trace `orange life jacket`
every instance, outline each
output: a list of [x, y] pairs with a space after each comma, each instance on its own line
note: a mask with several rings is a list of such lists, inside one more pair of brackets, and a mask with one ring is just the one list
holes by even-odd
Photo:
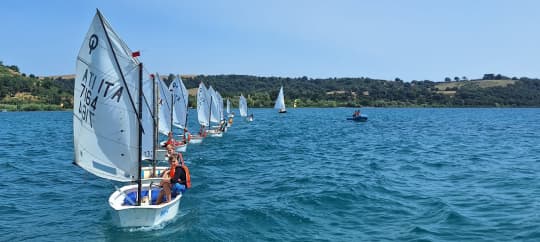
[[191, 188], [191, 182], [190, 175], [188, 167], [184, 164], [183, 166], [182, 164], [182, 167], [184, 170], [186, 174], [186, 187], [187, 189]]
[[171, 166], [169, 172], [169, 177], [172, 179], [174, 177], [175, 171], [175, 167]]

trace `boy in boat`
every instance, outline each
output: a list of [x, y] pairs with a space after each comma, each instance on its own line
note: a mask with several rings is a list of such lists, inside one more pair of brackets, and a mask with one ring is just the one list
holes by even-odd
[[184, 127], [183, 143], [185, 144], [189, 143], [189, 142], [191, 139], [191, 135], [186, 127], [185, 129]]
[[173, 156], [175, 154], [175, 150], [173, 145], [170, 144], [166, 146], [166, 148], [167, 152], [165, 156], [167, 156], [164, 158], [167, 158]]
[[199, 136], [204, 137], [206, 137], [207, 131], [206, 133], [205, 126], [206, 125], [201, 125], [200, 131], [199, 132]]
[[164, 145], [164, 147], [167, 147], [169, 145], [175, 146], [176, 141], [175, 141], [173, 137], [173, 133], [171, 132], [169, 132], [168, 135], [168, 139]]
[[[158, 205], [164, 202], [170, 202], [172, 199], [172, 195], [177, 195], [184, 191], [185, 191], [187, 182], [185, 169], [178, 163], [178, 159], [176, 155], [171, 155], [169, 159], [170, 168], [168, 172], [164, 173], [164, 177], [160, 183], [161, 190], [157, 198], [156, 205]], [[165, 201], [162, 199], [165, 195], [166, 197]]]
[[224, 132], [225, 130], [226, 125], [226, 121], [222, 120], [220, 123], [219, 131]]

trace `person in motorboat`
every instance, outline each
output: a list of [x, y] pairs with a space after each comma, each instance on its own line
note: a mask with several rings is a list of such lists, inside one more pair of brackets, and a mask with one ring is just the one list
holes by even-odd
[[[163, 178], [160, 184], [161, 189], [157, 198], [156, 205], [158, 205], [164, 202], [171, 202], [173, 194], [175, 196], [179, 194], [184, 191], [185, 191], [187, 182], [186, 177], [186, 173], [182, 166], [178, 162], [178, 157], [174, 155], [169, 157], [170, 169], [163, 173]], [[163, 199], [165, 195], [165, 200]]]
[[359, 117], [360, 115], [360, 110], [355, 110], [355, 112], [353, 114], [353, 118]]

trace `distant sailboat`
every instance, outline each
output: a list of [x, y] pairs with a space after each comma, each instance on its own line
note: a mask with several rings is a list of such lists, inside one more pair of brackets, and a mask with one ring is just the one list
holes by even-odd
[[231, 103], [229, 99], [230, 98], [227, 98], [226, 103], [226, 110], [228, 119], [227, 122], [227, 128], [232, 126], [234, 115], [233, 111], [232, 113], [231, 110]]
[[246, 120], [249, 122], [253, 121], [253, 115], [251, 115], [248, 117], [246, 116], [248, 116], [247, 112], [248, 113], [247, 101], [243, 95], [241, 94], [240, 98], [239, 99], [239, 110], [241, 117], [247, 117]]
[[198, 121], [200, 125], [200, 129], [199, 134], [195, 135], [192, 135], [190, 142], [191, 143], [195, 144], [202, 143], [204, 137], [206, 137], [206, 129], [209, 125], [209, 106], [207, 102], [209, 101], [207, 98], [207, 93], [206, 95], [207, 90], [203, 82], [202, 84], [202, 81], [199, 85], [197, 96], [197, 113]]
[[188, 104], [188, 92], [183, 83], [178, 75], [177, 75], [175, 79], [171, 82], [169, 86], [169, 90], [172, 96], [172, 105], [173, 109], [172, 112], [172, 125], [183, 130], [182, 136], [182, 141], [180, 144], [176, 145], [175, 150], [178, 152], [186, 152], [189, 137], [189, 133], [186, 132], [187, 128]]
[[234, 116], [234, 112], [231, 112], [231, 103], [229, 99], [230, 98], [227, 98], [226, 103], [226, 111], [228, 115], [226, 115], [230, 118], [234, 118], [235, 114]]
[[210, 100], [209, 105], [209, 118], [208, 122], [211, 126], [212, 122], [218, 125], [212, 126], [207, 130], [208, 135], [212, 137], [222, 137], [223, 133], [220, 128], [220, 124], [222, 120], [221, 116], [222, 112], [223, 111], [219, 110], [223, 108], [223, 103], [220, 99], [218, 93], [214, 90], [212, 86], [209, 86], [208, 90], [207, 91], [207, 99]]
[[114, 31], [103, 16], [98, 10], [87, 33], [77, 57], [74, 97], [73, 127], [75, 164], [93, 174], [106, 179], [123, 182], [131, 182], [136, 184], [124, 186], [111, 194], [108, 201], [113, 211], [113, 220], [118, 226], [123, 227], [153, 226], [174, 218], [178, 211], [181, 193], [174, 197], [170, 202], [159, 205], [151, 205], [152, 197], [159, 189], [151, 189], [151, 185], [142, 181], [141, 160], [148, 154], [142, 154], [149, 142], [143, 142], [152, 132], [147, 123], [143, 121], [144, 113], [148, 113], [143, 106], [142, 64], [133, 56], [138, 56], [130, 50]]
[[276, 98], [274, 109], [279, 109], [279, 113], [284, 113], [288, 112], [286, 110], [285, 103], [284, 99], [283, 86], [281, 86], [277, 99]]

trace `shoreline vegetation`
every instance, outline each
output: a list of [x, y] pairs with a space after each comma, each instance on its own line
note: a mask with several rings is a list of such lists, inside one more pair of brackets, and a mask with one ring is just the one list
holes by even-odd
[[[281, 77], [263, 77], [244, 75], [183, 75], [182, 79], [189, 90], [190, 107], [196, 107], [196, 89], [201, 81], [220, 90], [224, 98], [229, 98], [234, 108], [238, 106], [238, 97], [241, 93], [247, 98], [249, 108], [272, 108], [280, 86], [284, 86], [286, 106], [290, 108], [299, 107], [401, 107], [422, 108], [426, 107], [445, 108], [478, 107], [540, 107], [540, 79], [524, 77], [509, 77], [498, 74], [485, 74], [481, 79], [469, 79], [465, 77], [446, 77], [441, 83], [428, 80], [406, 82], [398, 78], [391, 80], [372, 79], [367, 77], [314, 79], [306, 77], [287, 78]], [[40, 77], [30, 74], [21, 73], [16, 65], [5, 65], [0, 60], [0, 111], [49, 111], [70, 110], [73, 106], [74, 75]], [[160, 76], [167, 84], [174, 79], [174, 74]]]

